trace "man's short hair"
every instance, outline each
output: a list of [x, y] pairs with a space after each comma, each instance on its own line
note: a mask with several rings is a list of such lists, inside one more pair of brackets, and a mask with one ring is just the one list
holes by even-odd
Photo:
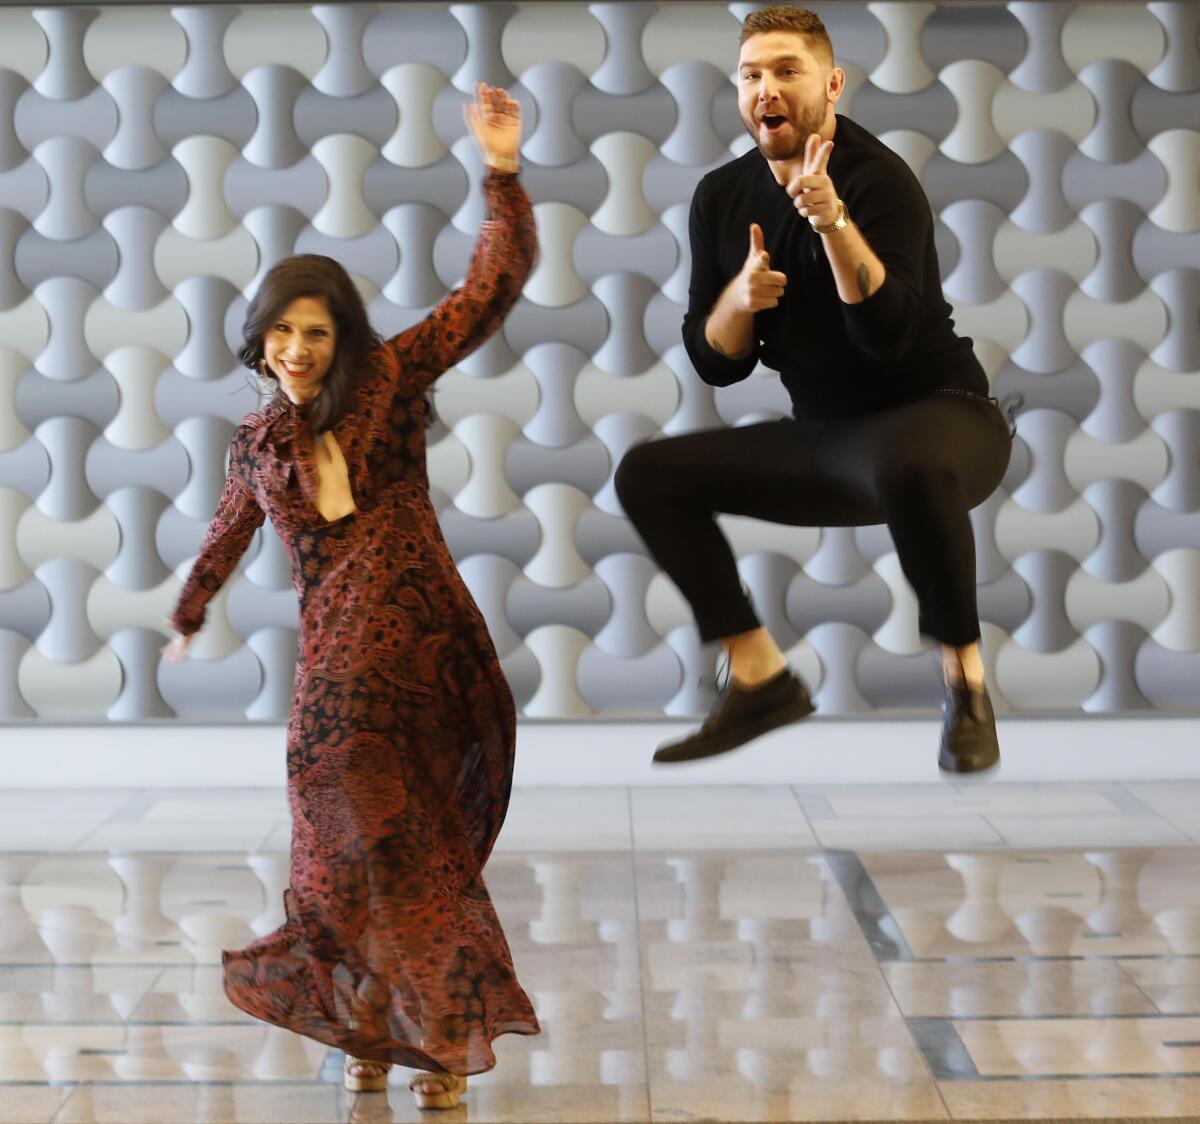
[[806, 39], [809, 50], [818, 58], [832, 66], [834, 59], [832, 42], [820, 17], [813, 11], [796, 7], [790, 4], [780, 4], [752, 11], [743, 19], [739, 47], [753, 35], [771, 32], [789, 32], [803, 35]]

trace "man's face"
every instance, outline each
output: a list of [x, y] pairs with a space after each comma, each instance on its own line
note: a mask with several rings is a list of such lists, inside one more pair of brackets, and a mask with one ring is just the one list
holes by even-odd
[[808, 135], [820, 130], [840, 90], [840, 84], [830, 79], [842, 73], [812, 53], [805, 36], [797, 33], [776, 31], [751, 36], [740, 48], [737, 83], [739, 109], [743, 122], [763, 154], [769, 160], [781, 161], [802, 157]]

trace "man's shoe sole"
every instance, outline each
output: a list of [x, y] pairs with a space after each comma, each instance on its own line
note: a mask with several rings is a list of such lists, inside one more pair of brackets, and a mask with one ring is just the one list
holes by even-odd
[[740, 747], [772, 730], [802, 719], [812, 714], [816, 709], [809, 698], [801, 698], [783, 708], [766, 714], [758, 721], [741, 729], [737, 734], [716, 738], [697, 736], [659, 748], [653, 756], [653, 763], [672, 764], [701, 759], [727, 752]]
[[1000, 755], [998, 747], [993, 751], [982, 757], [965, 756], [959, 759], [943, 745], [939, 753], [938, 764], [939, 769], [944, 772], [962, 774], [981, 772], [991, 768], [999, 763]]

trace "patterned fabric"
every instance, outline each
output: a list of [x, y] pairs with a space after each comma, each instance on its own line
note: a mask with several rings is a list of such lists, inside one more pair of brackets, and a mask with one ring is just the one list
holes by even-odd
[[425, 319], [379, 348], [355, 389], [355, 405], [332, 430], [345, 456], [356, 512], [330, 523], [317, 510], [313, 439], [303, 413], [282, 394], [243, 421], [233, 436], [226, 487], [171, 623], [187, 634], [203, 624], [206, 603], [228, 577], [258, 527], [268, 515], [290, 555], [301, 606], [301, 639], [287, 737], [288, 793], [292, 816], [291, 869], [284, 926], [239, 951], [223, 953], [226, 993], [242, 1011], [364, 1058], [469, 1075], [495, 1065], [491, 1042], [499, 1033], [538, 1033], [537, 1018], [514, 973], [510, 953], [481, 874], [507, 810], [514, 762], [515, 707], [485, 623], [450, 557], [427, 491], [424, 393], [435, 378], [487, 339], [513, 305], [531, 269], [536, 236], [528, 198], [514, 177], [490, 173], [484, 183], [489, 207], [466, 280]]

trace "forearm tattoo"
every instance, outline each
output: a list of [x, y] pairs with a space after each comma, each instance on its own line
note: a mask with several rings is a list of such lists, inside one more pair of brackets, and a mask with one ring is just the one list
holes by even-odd
[[742, 359], [750, 353], [751, 348], [742, 349], [738, 351], [732, 351], [728, 349], [719, 342], [714, 340], [710, 340], [710, 345], [718, 354], [727, 359]]
[[869, 271], [866, 263], [860, 263], [856, 272], [856, 280], [858, 289], [864, 301], [870, 296], [870, 284]]

